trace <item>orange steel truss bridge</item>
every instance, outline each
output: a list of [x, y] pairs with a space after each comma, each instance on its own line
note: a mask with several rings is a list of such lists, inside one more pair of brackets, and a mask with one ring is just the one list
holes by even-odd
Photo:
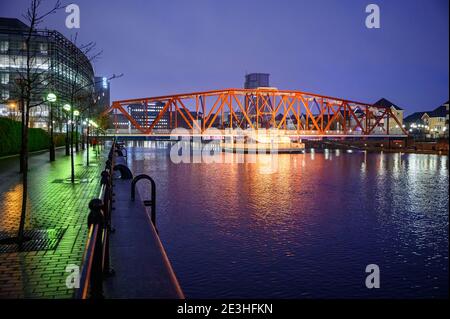
[[[103, 113], [112, 115], [116, 134], [120, 131], [117, 124], [121, 113], [129, 121], [136, 135], [171, 135], [170, 130], [179, 127], [183, 127], [190, 130], [191, 134], [208, 134], [208, 130], [212, 128], [222, 130], [223, 135], [232, 134], [237, 128], [258, 130], [263, 129], [276, 129], [285, 130], [286, 134], [291, 136], [346, 137], [404, 137], [408, 135], [402, 124], [390, 108], [305, 92], [288, 90], [280, 90], [273, 88], [260, 88], [256, 89], [227, 89], [116, 101]], [[150, 116], [149, 103], [160, 102], [164, 104], [156, 115]], [[140, 105], [140, 113], [138, 118], [129, 108], [130, 105]], [[157, 124], [165, 118], [166, 130], [158, 128]]]

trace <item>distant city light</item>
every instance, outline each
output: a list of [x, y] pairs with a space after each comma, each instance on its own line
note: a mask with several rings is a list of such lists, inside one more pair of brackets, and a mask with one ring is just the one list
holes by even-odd
[[99, 126], [94, 122], [95, 121], [90, 120], [89, 119], [89, 124], [96, 128]]

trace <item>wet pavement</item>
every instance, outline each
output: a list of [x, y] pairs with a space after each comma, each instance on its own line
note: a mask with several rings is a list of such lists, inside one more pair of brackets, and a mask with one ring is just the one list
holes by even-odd
[[[69, 274], [65, 268], [70, 264], [80, 265], [87, 235], [87, 228], [88, 202], [97, 196], [100, 188], [99, 176], [103, 166], [104, 160], [102, 155], [97, 155], [91, 148], [90, 155], [90, 166], [86, 166], [86, 152], [79, 152], [75, 158], [75, 176], [81, 182], [74, 184], [67, 183], [66, 179], [70, 177], [70, 157], [64, 155], [64, 149], [58, 149], [57, 154], [57, 160], [51, 164], [48, 160], [48, 153], [33, 154], [30, 159], [28, 203], [28, 209], [25, 230], [44, 232], [49, 237], [56, 233], [64, 233], [55, 249], [19, 252], [0, 253], [0, 298], [69, 298], [73, 296], [74, 290], [66, 287], [66, 279]], [[19, 157], [0, 159], [0, 235], [4, 237], [16, 235], [20, 219], [22, 190], [19, 169]]]

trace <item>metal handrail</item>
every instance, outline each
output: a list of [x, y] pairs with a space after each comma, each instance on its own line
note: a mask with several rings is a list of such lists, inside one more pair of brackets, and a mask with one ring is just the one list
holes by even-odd
[[75, 296], [80, 299], [95, 298], [103, 298], [103, 279], [104, 275], [113, 274], [109, 261], [109, 233], [111, 230], [112, 192], [112, 169], [114, 165], [114, 159], [116, 144], [114, 139], [105, 165], [105, 169], [101, 175], [101, 185], [98, 198], [91, 200], [89, 204], [90, 212], [88, 219], [89, 232], [83, 257], [80, 280], [80, 287]]
[[80, 282], [80, 286], [77, 291], [76, 298], [79, 299], [87, 299], [89, 294], [90, 282], [87, 278], [89, 278], [91, 273], [93, 258], [94, 254], [93, 254], [96, 243], [97, 234], [99, 227], [98, 225], [91, 225], [89, 228], [87, 243], [87, 245], [83, 254], [84, 268], [83, 266], [81, 270]]
[[134, 201], [135, 199], [136, 187], [136, 183], [140, 180], [145, 179], [150, 181], [151, 185], [151, 200], [145, 200], [143, 201], [145, 206], [150, 206], [151, 208], [151, 220], [156, 230], [156, 185], [155, 181], [151, 177], [146, 174], [141, 174], [133, 178], [131, 185], [131, 200]]

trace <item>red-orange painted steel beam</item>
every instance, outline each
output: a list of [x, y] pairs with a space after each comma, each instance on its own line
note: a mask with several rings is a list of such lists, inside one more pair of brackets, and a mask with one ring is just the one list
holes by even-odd
[[[287, 117], [291, 112], [295, 117], [297, 122], [297, 130], [300, 134], [300, 128], [308, 130], [313, 129], [319, 134], [329, 131], [333, 123], [338, 122], [342, 124], [344, 133], [350, 130], [361, 128], [363, 135], [370, 135], [383, 119], [392, 117], [405, 135], [408, 135], [395, 115], [389, 108], [311, 93], [298, 91], [267, 89], [229, 89], [198, 92], [153, 97], [115, 101], [111, 107], [102, 114], [107, 114], [113, 110], [120, 112], [141, 132], [151, 133], [155, 126], [168, 111], [169, 113], [169, 127], [172, 127], [173, 115], [175, 115], [175, 127], [178, 127], [178, 112], [189, 128], [193, 129], [192, 123], [203, 132], [213, 126], [220, 112], [221, 116], [221, 126], [224, 127], [225, 123], [224, 113], [226, 104], [230, 112], [228, 121], [229, 127], [242, 127], [244, 120], [250, 128], [267, 127], [286, 127]], [[134, 103], [145, 103], [145, 129], [122, 107]], [[165, 106], [150, 125], [148, 104], [155, 101], [165, 102]], [[217, 97], [210, 109], [205, 105], [207, 96]], [[282, 105], [284, 110], [282, 119], [277, 124], [276, 117]], [[202, 109], [202, 124], [198, 125], [200, 102]], [[301, 103], [305, 110], [305, 126], [302, 122]], [[191, 115], [188, 105], [195, 106], [195, 117]], [[358, 109], [364, 109], [360, 117], [354, 112]], [[373, 111], [382, 111], [382, 116], [374, 116]], [[370, 127], [371, 115], [376, 121], [374, 125]], [[239, 99], [243, 99], [244, 106]], [[318, 114], [314, 114], [316, 107]], [[328, 120], [325, 125], [325, 116]], [[293, 107], [297, 102], [297, 108]], [[337, 106], [336, 112], [333, 106]], [[240, 111], [241, 116], [236, 115]], [[310, 120], [313, 126], [309, 125]]]

